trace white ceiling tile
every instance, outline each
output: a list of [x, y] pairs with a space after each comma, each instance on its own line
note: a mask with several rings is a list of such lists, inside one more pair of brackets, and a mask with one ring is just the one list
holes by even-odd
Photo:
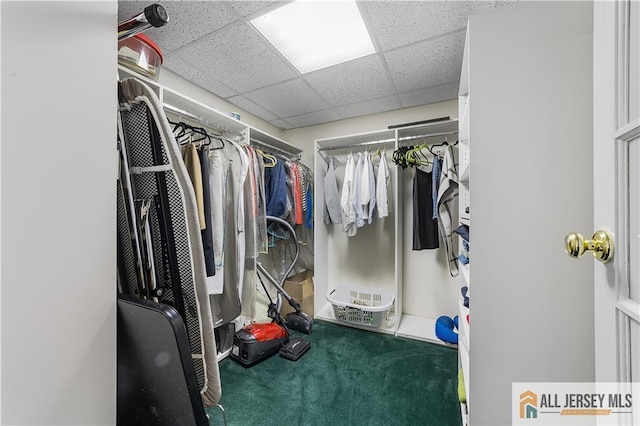
[[[224, 6], [222, 2], [210, 1], [168, 1], [160, 3], [166, 10], [170, 21], [163, 27], [150, 29], [144, 34], [149, 36], [160, 48], [165, 53], [171, 52], [208, 34], [236, 20], [236, 16]], [[118, 22], [128, 19], [142, 12], [151, 2], [129, 1], [118, 1]]]
[[236, 95], [236, 92], [209, 75], [205, 73], [196, 67], [173, 54], [169, 54], [165, 58], [162, 68], [166, 68], [178, 75], [207, 90], [217, 96], [223, 98]]
[[309, 88], [305, 82], [300, 79], [296, 79], [279, 84], [261, 89], [245, 94], [246, 97], [262, 107], [280, 117], [288, 117], [325, 109], [329, 107], [313, 90]]
[[421, 105], [425, 105], [454, 99], [458, 97], [459, 82], [451, 83], [428, 88], [399, 94], [400, 99], [403, 108], [407, 108]]
[[393, 93], [393, 89], [379, 55], [375, 54], [340, 64], [305, 75], [304, 79], [332, 105], [336, 106], [386, 96]]
[[494, 7], [495, 3], [491, 1], [362, 1], [360, 5], [383, 51], [406, 45], [445, 33], [465, 28], [469, 16]]
[[276, 120], [270, 121], [270, 124], [282, 130], [285, 130], [294, 128], [295, 127], [283, 119], [280, 119]]
[[[264, 9], [264, 13], [271, 10], [284, 5], [288, 3], [288, 1], [243, 1], [233, 0], [226, 3], [237, 13], [242, 17], [246, 17]], [[257, 15], [260, 14], [261, 15], [263, 13], [257, 13]]]
[[[518, 0], [449, 0], [427, 1], [363, 0], [358, 2], [368, 28], [382, 52], [301, 76], [250, 24], [249, 20], [285, 5], [290, 1], [243, 0], [179, 1], [170, 0], [161, 3], [168, 11], [171, 22], [165, 27], [146, 31], [165, 53], [164, 67], [222, 98], [229, 100], [241, 110], [261, 118], [282, 129], [287, 129], [432, 103], [456, 98], [466, 25], [469, 16], [492, 8], [505, 6]], [[151, 2], [139, 1], [120, 1], [118, 19], [124, 20], [141, 12]]]
[[396, 96], [389, 96], [370, 100], [342, 106], [333, 109], [344, 118], [349, 118], [378, 113], [388, 111], [400, 109], [401, 106]]
[[462, 63], [462, 55], [466, 32], [462, 31], [442, 37], [415, 44], [383, 53], [398, 92], [405, 92], [447, 83], [459, 80]]
[[278, 117], [243, 96], [234, 96], [226, 100], [251, 114], [252, 114], [266, 121], [270, 121], [278, 119]]
[[296, 74], [288, 63], [280, 57], [270, 45], [260, 37], [247, 24], [239, 22], [228, 26], [176, 52], [181, 57], [222, 82], [231, 88], [241, 93], [293, 78]]
[[302, 127], [335, 121], [342, 119], [335, 111], [328, 109], [330, 110], [325, 110], [309, 113], [287, 118], [287, 121], [296, 127]]

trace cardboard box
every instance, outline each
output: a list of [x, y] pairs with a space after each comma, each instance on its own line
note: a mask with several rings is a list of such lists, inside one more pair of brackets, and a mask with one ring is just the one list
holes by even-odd
[[[303, 312], [312, 318], [314, 317], [314, 285], [313, 280], [314, 270], [307, 270], [298, 274], [291, 276], [285, 281], [284, 288], [289, 295], [299, 303]], [[285, 316], [290, 312], [294, 312], [294, 309], [289, 305], [288, 301], [283, 298], [282, 315]]]

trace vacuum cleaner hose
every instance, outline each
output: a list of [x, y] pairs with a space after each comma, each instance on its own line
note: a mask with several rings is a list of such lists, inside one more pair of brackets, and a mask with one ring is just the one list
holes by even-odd
[[282, 302], [282, 295], [296, 311], [288, 314], [285, 320], [287, 327], [307, 334], [311, 334], [313, 321], [309, 316], [302, 312], [300, 306], [284, 289], [284, 283], [286, 279], [293, 270], [299, 258], [300, 252], [299, 244], [297, 238], [294, 228], [285, 220], [274, 216], [266, 216], [267, 221], [276, 222], [285, 226], [293, 239], [295, 248], [295, 252], [293, 260], [283, 275], [281, 275], [279, 280], [274, 279], [263, 266], [261, 262], [257, 262], [257, 269], [275, 286], [278, 291], [278, 295], [276, 305], [276, 310], [278, 314], [281, 310]]
[[300, 252], [299, 245], [297, 241], [297, 236], [295, 231], [293, 227], [285, 220], [281, 218], [273, 216], [266, 216], [266, 220], [278, 223], [285, 226], [291, 235], [294, 242], [295, 250], [294, 258], [288, 268], [285, 272], [281, 277], [279, 283], [281, 287], [284, 285], [284, 282], [294, 268], [299, 258]]

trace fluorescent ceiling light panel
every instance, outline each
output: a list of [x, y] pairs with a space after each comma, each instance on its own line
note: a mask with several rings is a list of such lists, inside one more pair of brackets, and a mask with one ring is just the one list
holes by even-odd
[[303, 74], [371, 54], [376, 51], [354, 0], [323, 1], [319, 0], [297, 0], [251, 21], [254, 26], [264, 35], [281, 54]]

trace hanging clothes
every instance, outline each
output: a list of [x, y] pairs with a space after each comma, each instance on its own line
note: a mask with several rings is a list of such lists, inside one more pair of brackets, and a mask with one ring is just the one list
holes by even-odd
[[243, 283], [245, 262], [244, 205], [244, 187], [249, 165], [247, 157], [242, 148], [229, 140], [223, 150], [227, 161], [222, 165], [226, 170], [226, 184], [223, 191], [225, 197], [223, 201], [225, 205], [223, 222], [224, 242], [223, 246], [224, 258], [224, 266], [217, 270], [216, 276], [223, 276], [223, 293], [210, 295], [211, 308], [214, 315], [214, 322], [216, 326], [229, 323], [241, 314], [241, 288]]
[[354, 236], [357, 232], [357, 228], [355, 224], [356, 220], [356, 215], [354, 201], [354, 191], [355, 169], [355, 165], [352, 153], [350, 153], [347, 158], [343, 183], [341, 194], [341, 208], [343, 231], [347, 233], [350, 236]]
[[256, 240], [256, 217], [258, 216], [257, 179], [255, 172], [255, 161], [253, 148], [249, 146], [242, 146], [248, 160], [248, 166], [244, 189], [245, 223], [244, 230], [245, 234], [246, 256], [251, 258], [255, 258], [258, 252]]
[[211, 203], [210, 174], [209, 162], [205, 147], [198, 150], [198, 156], [201, 168], [202, 184], [204, 210], [205, 228], [201, 230], [202, 242], [204, 251], [206, 272], [208, 277], [214, 276], [216, 271], [215, 260], [215, 255], [213, 245], [213, 227], [211, 215]]
[[224, 274], [222, 273], [225, 262], [225, 239], [227, 200], [227, 187], [230, 180], [231, 170], [227, 149], [208, 150], [207, 153], [209, 168], [209, 185], [211, 197], [211, 211], [210, 216], [212, 225], [213, 247], [216, 271], [216, 279], [208, 283], [207, 287], [209, 294], [222, 294], [224, 286]]
[[338, 224], [342, 223], [342, 218], [340, 204], [340, 197], [338, 191], [337, 181], [335, 171], [338, 161], [334, 156], [328, 155], [325, 160], [327, 164], [327, 171], [324, 178], [324, 199], [325, 203], [324, 216], [324, 222], [327, 224]]
[[289, 182], [288, 180], [290, 199], [291, 197], [292, 203], [291, 216], [289, 222], [294, 225], [298, 225], [302, 224], [302, 207], [301, 186], [299, 170], [299, 166], [295, 163], [291, 162], [287, 162], [286, 165], [289, 171]]
[[303, 184], [301, 171], [300, 169], [300, 165], [294, 162], [294, 168], [296, 180], [295, 196], [296, 202], [296, 224], [299, 225], [303, 224], [303, 217], [304, 205], [307, 202], [303, 199], [302, 192]]
[[284, 164], [282, 161], [276, 161], [275, 166], [265, 168], [265, 185], [266, 211], [267, 215], [282, 218], [286, 217], [288, 215], [287, 204], [287, 195], [286, 172]]
[[297, 163], [300, 180], [300, 194], [302, 207], [301, 218], [301, 224], [306, 223], [307, 212], [309, 208], [308, 203], [307, 197], [308, 177], [305, 168], [301, 165]]
[[259, 253], [268, 253], [268, 238], [266, 218], [266, 205], [265, 182], [265, 167], [264, 158], [254, 150], [254, 156], [255, 160], [254, 164], [256, 181], [256, 201], [257, 205], [256, 228], [256, 242]]
[[432, 219], [434, 208], [432, 194], [432, 173], [424, 171], [416, 167], [413, 182], [413, 250], [434, 249], [439, 247], [438, 227], [438, 223]]
[[432, 202], [434, 207], [433, 210], [433, 214], [432, 218], [437, 221], [438, 215], [438, 207], [437, 209], [438, 201], [438, 196], [441, 176], [442, 168], [442, 161], [438, 155], [436, 155], [433, 160], [433, 164], [432, 171], [433, 175], [432, 182]]
[[355, 167], [354, 180], [354, 191], [353, 202], [356, 215], [356, 227], [359, 228], [364, 226], [363, 210], [361, 202], [360, 203], [362, 188], [362, 182], [363, 156], [359, 151], [357, 155], [358, 159]]
[[313, 220], [314, 216], [313, 211], [313, 181], [312, 177], [310, 177], [307, 184], [307, 188], [305, 194], [306, 199], [308, 208], [306, 214], [305, 223], [306, 227], [310, 229], [313, 228], [313, 224], [314, 224]]
[[389, 170], [386, 158], [386, 151], [383, 150], [378, 168], [378, 171], [376, 183], [376, 197], [378, 213], [378, 218], [386, 218], [389, 214], [391, 204], [389, 194], [389, 187], [390, 177]]
[[457, 261], [457, 251], [453, 234], [453, 221], [454, 213], [457, 212], [458, 180], [452, 145], [446, 147], [444, 154], [437, 205], [438, 211], [438, 222], [443, 243], [448, 262], [449, 270], [451, 276], [456, 277], [459, 273]]
[[243, 260], [243, 277], [240, 288], [241, 310], [241, 322], [244, 324], [252, 321], [255, 316], [255, 302], [257, 285], [256, 264], [259, 251], [257, 236], [259, 227], [258, 220], [260, 215], [259, 208], [259, 193], [258, 186], [259, 181], [258, 156], [255, 151], [251, 146], [244, 146], [243, 148], [248, 160], [248, 167], [244, 187], [244, 228], [245, 250]]
[[367, 166], [369, 170], [368, 190], [369, 192], [368, 214], [367, 218], [368, 220], [368, 224], [371, 224], [373, 219], [377, 201], [376, 194], [376, 178], [373, 164], [373, 160], [369, 151], [368, 150], [366, 154], [368, 158]]
[[235, 148], [240, 159], [240, 172], [237, 178], [237, 182], [234, 182], [234, 199], [236, 211], [236, 232], [237, 246], [236, 275], [234, 279], [239, 292], [241, 289], [243, 281], [246, 239], [245, 234], [245, 217], [246, 213], [245, 208], [244, 188], [249, 169], [249, 159], [242, 146], [238, 144], [232, 143], [231, 145]]
[[360, 189], [360, 196], [359, 200], [362, 211], [362, 215], [363, 221], [368, 221], [368, 223], [372, 223], [369, 220], [369, 204], [371, 200], [370, 183], [372, 178], [370, 168], [371, 163], [370, 160], [370, 154], [367, 150], [363, 155], [362, 173]]
[[201, 230], [206, 228], [206, 223], [204, 209], [202, 175], [200, 162], [195, 144], [190, 142], [183, 148], [183, 159], [193, 186], [195, 192], [199, 222], [199, 225]]

